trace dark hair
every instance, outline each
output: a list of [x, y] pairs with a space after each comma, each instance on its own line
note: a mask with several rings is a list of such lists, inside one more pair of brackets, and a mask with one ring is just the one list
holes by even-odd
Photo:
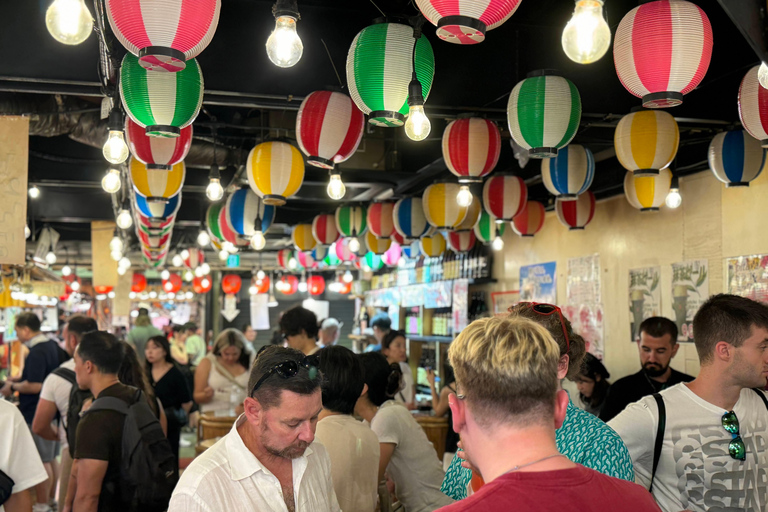
[[184, 327], [182, 325], [174, 324], [171, 326], [171, 330], [174, 335], [185, 331]]
[[[582, 402], [588, 404], [592, 407], [599, 407], [604, 401], [611, 383], [607, 380], [611, 375], [600, 360], [590, 353], [587, 353], [582, 364], [582, 368], [580, 374], [589, 378], [595, 381], [595, 383], [592, 395], [588, 398], [581, 394], [579, 395]], [[599, 374], [600, 380], [596, 379]]]
[[396, 338], [401, 337], [405, 338], [406, 337], [404, 332], [399, 330], [390, 330], [383, 338], [381, 344], [382, 350], [386, 349], [388, 350], [391, 344]]
[[640, 325], [639, 332], [648, 334], [650, 336], [656, 338], [660, 338], [666, 335], [671, 335], [671, 345], [673, 346], [677, 343], [678, 331], [677, 325], [670, 319], [663, 317], [651, 317], [644, 320]]
[[89, 332], [98, 330], [97, 322], [92, 318], [82, 315], [72, 315], [67, 321], [67, 327], [69, 332], [75, 334], [79, 341], [83, 335]]
[[[164, 336], [160, 335], [150, 337], [147, 341], [147, 343], [152, 342], [157, 346], [165, 351], [165, 361], [174, 364], [175, 362], [171, 355], [171, 350], [169, 341]], [[151, 381], [151, 373], [152, 365], [148, 360], [144, 362], [147, 374]]]
[[443, 374], [442, 385], [446, 386], [455, 383], [455, 376], [454, 371], [451, 365], [446, 361], [444, 365]]
[[242, 328], [241, 331], [243, 333], [244, 333], [249, 329], [247, 328], [252, 328], [252, 325], [249, 323], [245, 323]]
[[221, 332], [215, 339], [212, 352], [215, 356], [221, 356], [221, 352], [225, 347], [234, 346], [241, 350], [240, 356], [237, 363], [247, 370], [248, 370], [250, 365], [250, 359], [248, 353], [246, 352], [244, 335], [236, 329], [228, 328]]
[[718, 342], [724, 341], [735, 347], [740, 347], [746, 339], [752, 336], [752, 327], [768, 328], [768, 307], [761, 303], [739, 296], [727, 294], [718, 294], [711, 297], [700, 307], [693, 320], [694, 340], [701, 365], [712, 361], [714, 348]]
[[25, 327], [29, 328], [33, 332], [39, 332], [41, 328], [41, 321], [39, 317], [35, 314], [31, 312], [23, 312], [16, 317], [15, 325], [15, 329], [18, 329], [20, 327]]
[[147, 308], [143, 308], [143, 307], [138, 309], [138, 316], [149, 316], [149, 311]]
[[[274, 374], [269, 376], [252, 396], [259, 401], [264, 408], [270, 408], [279, 406], [281, 401], [281, 392], [285, 390], [302, 395], [310, 395], [320, 388], [323, 380], [322, 375], [314, 364], [308, 368], [299, 363], [305, 362], [306, 356], [298, 350], [271, 345], [263, 347], [257, 355], [253, 363], [248, 384], [249, 394], [259, 380], [267, 373], [281, 363], [292, 361], [298, 363], [298, 372], [294, 377], [285, 378]], [[311, 358], [316, 364], [316, 357]]]
[[371, 327], [377, 327], [383, 331], [387, 331], [391, 329], [391, 320], [389, 316], [385, 313], [377, 313], [371, 321]]
[[198, 326], [193, 322], [187, 322], [182, 327], [184, 331], [191, 332], [195, 333], [198, 329]]
[[341, 346], [329, 346], [324, 348], [317, 353], [319, 360], [319, 369], [323, 375], [322, 394], [323, 407], [333, 412], [351, 415], [357, 401], [361, 394], [365, 384], [363, 365], [359, 359], [351, 350]]
[[287, 336], [298, 335], [304, 330], [308, 338], [317, 338], [318, 330], [317, 318], [314, 312], [300, 306], [297, 306], [286, 311], [280, 320], [279, 324], [283, 334]]
[[120, 382], [125, 385], [134, 387], [142, 391], [155, 415], [159, 417], [159, 408], [153, 388], [150, 384], [148, 376], [151, 372], [145, 373], [139, 361], [135, 348], [131, 345], [124, 341], [118, 341], [122, 346], [124, 353], [124, 358], [117, 374]]
[[125, 355], [124, 344], [119, 341], [115, 336], [105, 331], [92, 331], [83, 336], [76, 350], [78, 355], [85, 362], [90, 360], [102, 374], [117, 374], [121, 367]]
[[402, 383], [402, 371], [398, 363], [389, 364], [385, 356], [377, 352], [368, 352], [358, 356], [360, 359], [364, 368], [365, 376], [365, 382], [368, 387], [368, 398], [374, 405], [379, 406], [388, 400], [393, 398], [397, 392], [401, 389]]

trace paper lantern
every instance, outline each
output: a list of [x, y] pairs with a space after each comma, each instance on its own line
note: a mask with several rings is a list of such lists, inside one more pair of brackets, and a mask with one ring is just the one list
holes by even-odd
[[664, 204], [670, 189], [672, 175], [670, 169], [662, 169], [658, 175], [652, 176], [635, 176], [631, 173], [627, 173], [624, 182], [624, 189], [625, 195], [630, 204], [641, 211], [658, 211], [661, 205]]
[[632, 94], [642, 99], [643, 106], [647, 108], [666, 108], [682, 104], [683, 96], [697, 87], [706, 73], [711, 59], [713, 42], [711, 25], [705, 12], [693, 3], [682, 0], [659, 0], [645, 3], [629, 11], [621, 21], [616, 31], [614, 43], [614, 60], [617, 73], [622, 84]]
[[196, 60], [191, 58], [184, 69], [177, 73], [152, 73], [141, 67], [136, 57], [129, 53], [124, 57], [120, 70], [120, 95], [125, 110], [133, 121], [145, 128], [147, 134], [152, 136], [179, 137], [181, 129], [190, 125], [198, 115], [202, 102], [204, 86], [202, 72]]
[[202, 277], [194, 277], [192, 284], [194, 292], [197, 294], [203, 294], [208, 292], [212, 289], [212, 284], [211, 280], [209, 276], [204, 276]]
[[486, 32], [499, 26], [512, 16], [519, 6], [522, 0], [457, 1], [451, 0], [415, 0], [418, 7], [427, 20], [437, 27], [436, 33], [439, 38], [450, 43], [466, 45], [476, 44], [484, 41]]
[[423, 207], [426, 219], [430, 225], [440, 229], [452, 229], [461, 224], [467, 214], [468, 207], [463, 207], [458, 205], [456, 199], [460, 186], [455, 183], [434, 183], [426, 188], [422, 196]]
[[523, 209], [518, 215], [513, 218], [511, 225], [512, 230], [518, 235], [524, 237], [532, 237], [542, 229], [545, 218], [545, 208], [542, 203], [534, 201], [528, 201]]
[[256, 289], [256, 294], [264, 294], [269, 293], [270, 283], [270, 277], [266, 276], [260, 279], [259, 279], [254, 276], [252, 279], [252, 284]]
[[364, 114], [357, 108], [350, 97], [339, 92], [317, 91], [308, 95], [301, 104], [296, 119], [296, 136], [299, 147], [308, 158], [306, 163], [320, 168], [331, 169], [338, 163], [344, 162], [352, 156], [357, 149], [362, 138], [365, 122]]
[[506, 225], [505, 223], [498, 223], [496, 217], [484, 210], [483, 210], [478, 221], [473, 230], [478, 240], [487, 245], [491, 243], [497, 235], [502, 236], [504, 232]]
[[[408, 86], [412, 78], [413, 67], [414, 35], [413, 28], [407, 25], [383, 22], [366, 27], [356, 35], [349, 50], [346, 65], [348, 85], [351, 97], [359, 109], [368, 116], [369, 123], [379, 126], [388, 127], [402, 126], [409, 111], [408, 101]], [[422, 35], [416, 44], [415, 59], [416, 75], [422, 86], [422, 95], [426, 101], [430, 92], [433, 80], [435, 63], [432, 48], [426, 36]]]
[[421, 246], [421, 241], [415, 241], [402, 247], [402, 253], [404, 257], [409, 259], [416, 258], [422, 253]]
[[617, 157], [622, 166], [637, 176], [657, 175], [660, 169], [668, 167], [676, 156], [679, 143], [679, 131], [678, 126], [673, 116], [664, 111], [655, 111], [648, 110], [631, 113], [625, 116], [620, 120], [615, 130], [614, 141]]
[[339, 232], [336, 223], [335, 215], [324, 214], [320, 214], [313, 219], [312, 226], [312, 233], [318, 244], [329, 245], [335, 242], [339, 237]]
[[365, 236], [365, 245], [369, 251], [377, 255], [381, 255], [385, 253], [391, 246], [392, 242], [390, 238], [378, 238], [369, 231]]
[[168, 279], [162, 281], [162, 286], [163, 290], [167, 293], [177, 293], [181, 288], [183, 284], [182, 277], [175, 273], [171, 273]]
[[[395, 202], [386, 201], [384, 202], [377, 202], [370, 205], [367, 211], [367, 216], [366, 223], [368, 227], [368, 231], [378, 238], [388, 238], [394, 231], [393, 211]], [[362, 233], [357, 233], [358, 236]]]
[[[276, 212], [276, 207], [271, 205], [267, 205], [258, 195], [248, 188], [241, 188], [228, 197], [225, 206], [227, 224], [230, 229], [239, 235], [250, 238], [253, 234], [257, 227], [262, 233], [266, 233], [271, 226], [274, 220]], [[255, 223], [258, 217], [259, 223]]]
[[218, 221], [219, 230], [223, 238], [223, 241], [229, 242], [238, 247], [244, 247], [249, 245], [249, 240], [232, 229], [227, 219], [228, 214], [226, 206], [226, 202], [220, 211]]
[[543, 159], [541, 166], [543, 183], [549, 192], [562, 200], [575, 200], [577, 196], [585, 192], [591, 185], [594, 179], [595, 167], [594, 156], [589, 149], [577, 144], [571, 144], [557, 153], [557, 157]]
[[[569, 228], [569, 230], [583, 230], [586, 225], [590, 223], [594, 215], [595, 207], [595, 196], [590, 190], [579, 196], [575, 201], [568, 201], [556, 200], [556, 214], [561, 223]], [[654, 179], [652, 178], [634, 178], [637, 179]]]
[[251, 189], [261, 197], [266, 204], [279, 206], [285, 204], [287, 198], [295, 194], [301, 186], [304, 178], [304, 161], [298, 149], [288, 143], [275, 141], [260, 143], [252, 149], [247, 157], [246, 172]]
[[113, 291], [113, 286], [101, 285], [97, 285], [93, 287], [96, 293], [101, 295], [105, 295], [112, 291]]
[[292, 295], [296, 293], [298, 289], [299, 282], [297, 277], [293, 275], [288, 275], [281, 278], [280, 281], [282, 286], [279, 289], [283, 295]]
[[393, 221], [395, 230], [391, 236], [400, 235], [399, 243], [405, 243], [419, 238], [427, 232], [430, 226], [427, 221], [424, 210], [422, 199], [418, 197], [409, 197], [398, 200], [395, 204], [393, 210]]
[[150, 202], [167, 202], [170, 197], [177, 195], [180, 191], [184, 182], [186, 170], [183, 162], [173, 166], [171, 170], [152, 168], [136, 159], [131, 157], [129, 166], [130, 176], [134, 189], [136, 193], [145, 197]]
[[155, 219], [166, 220], [173, 216], [177, 213], [181, 203], [181, 191], [174, 196], [168, 198], [167, 202], [150, 202], [143, 196], [139, 194], [133, 194], [134, 203], [138, 211], [145, 216]]
[[410, 243], [410, 241], [406, 241], [405, 237], [404, 237], [396, 230], [395, 229], [390, 237], [393, 242], [398, 244], [402, 246], [403, 245], [407, 245], [405, 244]]
[[137, 228], [138, 229], [148, 234], [157, 234], [161, 235], [167, 233], [172, 230], [175, 222], [175, 215], [163, 220], [147, 217], [137, 210], [134, 210], [134, 222]]
[[290, 260], [293, 256], [293, 252], [289, 249], [283, 249], [277, 252], [277, 264], [283, 269], [288, 269]]
[[336, 256], [340, 262], [346, 262], [353, 261], [356, 257], [355, 253], [350, 250], [349, 246], [349, 242], [350, 238], [342, 238], [335, 243], [335, 248]]
[[139, 64], [148, 70], [160, 72], [175, 72], [185, 69], [185, 62], [197, 56], [208, 46], [214, 35], [218, 23], [221, 0], [167, 0], [148, 2], [141, 0], [106, 0], [106, 10], [110, 25], [115, 36], [126, 49], [138, 58]]
[[148, 254], [142, 251], [142, 260], [145, 267], [150, 268], [162, 268], [165, 264], [165, 256], [161, 255], [158, 259], [153, 258]]
[[338, 266], [341, 262], [337, 255], [337, 244], [341, 241], [338, 241], [330, 246], [326, 255], [323, 259], [323, 263], [327, 266], [334, 267]]
[[367, 230], [367, 209], [363, 206], [341, 206], [336, 209], [335, 216], [336, 225], [341, 236], [346, 237], [355, 237], [364, 234]]
[[146, 289], [147, 285], [147, 281], [146, 277], [142, 274], [134, 273], [132, 279], [131, 291], [135, 293], [141, 293]]
[[194, 270], [198, 267], [203, 264], [205, 260], [205, 256], [203, 250], [194, 247], [187, 249], [189, 256], [183, 260], [186, 267], [190, 269]]
[[481, 213], [483, 209], [480, 198], [473, 195], [472, 203], [467, 208], [467, 213], [463, 221], [459, 225], [455, 227], [454, 231], [471, 231], [477, 224], [480, 218]]
[[763, 148], [768, 147], [768, 89], [763, 88], [760, 84], [758, 78], [758, 71], [760, 67], [759, 65], [750, 69], [741, 81], [738, 98], [738, 107], [740, 120], [745, 130], [753, 137], [760, 141]]
[[476, 237], [473, 231], [452, 231], [448, 233], [448, 244], [454, 252], [461, 253], [467, 252], [474, 248], [476, 241]]
[[313, 235], [312, 228], [312, 224], [297, 224], [292, 231], [292, 241], [298, 250], [305, 251], [311, 251], [316, 246], [317, 242]]
[[325, 280], [322, 276], [318, 275], [312, 275], [307, 278], [307, 286], [309, 294], [313, 296], [321, 295], [325, 290]]
[[166, 245], [170, 241], [170, 237], [171, 233], [167, 233], [162, 235], [148, 234], [140, 230], [136, 230], [137, 238], [138, 236], [140, 242], [145, 246], [152, 249], [157, 249]]
[[708, 156], [709, 166], [716, 178], [730, 187], [749, 186], [749, 183], [759, 176], [765, 164], [765, 153], [759, 141], [751, 136], [746, 131], [736, 130], [717, 134], [710, 143]]
[[224, 241], [223, 235], [219, 227], [219, 219], [222, 209], [227, 205], [223, 202], [219, 202], [215, 203], [212, 203], [208, 208], [206, 215], [206, 221], [207, 229], [212, 241], [217, 241], [220, 243]]
[[329, 245], [323, 245], [319, 244], [312, 250], [312, 257], [316, 262], [320, 262], [324, 260], [329, 253]]
[[445, 252], [446, 246], [446, 240], [440, 232], [436, 232], [430, 236], [425, 236], [420, 239], [421, 248], [425, 255], [429, 257], [436, 257]]
[[575, 85], [567, 79], [540, 71], [531, 74], [513, 88], [508, 102], [507, 113], [508, 124], [512, 137], [517, 144], [527, 150], [531, 158], [557, 157], [558, 150], [568, 145], [575, 135], [580, 122], [582, 107], [579, 93]]
[[235, 274], [228, 274], [222, 277], [222, 289], [225, 294], [231, 294], [236, 295], [240, 291], [242, 282], [240, 277]]
[[308, 269], [308, 270], [316, 268], [318, 265], [317, 261], [313, 258], [312, 251], [296, 251], [294, 254], [297, 264], [300, 269]]
[[393, 266], [397, 265], [402, 255], [402, 251], [401, 246], [399, 243], [393, 241], [388, 250], [383, 254], [382, 259], [385, 265], [389, 266]]
[[384, 263], [381, 256], [372, 252], [367, 252], [364, 256], [362, 262], [364, 264], [364, 268], [367, 267], [370, 271], [375, 272], [381, 269], [384, 265]]
[[480, 182], [481, 178], [489, 174], [497, 165], [501, 148], [501, 137], [499, 129], [493, 122], [480, 118], [462, 118], [449, 123], [443, 133], [442, 142], [442, 154], [447, 167], [455, 175], [459, 177], [459, 182]]
[[509, 175], [497, 175], [486, 180], [483, 189], [483, 202], [486, 212], [494, 216], [499, 221], [510, 221], [523, 210], [527, 201], [528, 192], [526, 184], [520, 177]]
[[151, 137], [147, 135], [144, 128], [133, 121], [130, 117], [126, 117], [125, 132], [125, 139], [133, 158], [145, 164], [151, 169], [158, 168], [170, 170], [172, 166], [183, 161], [186, 157], [191, 146], [193, 127], [190, 125], [180, 130], [179, 136], [174, 138], [166, 137]]

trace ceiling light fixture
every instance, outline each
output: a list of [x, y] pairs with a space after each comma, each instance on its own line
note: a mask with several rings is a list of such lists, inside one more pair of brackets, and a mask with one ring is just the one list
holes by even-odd
[[[431, 130], [431, 124], [424, 110], [424, 101], [422, 85], [419, 80], [416, 73], [416, 49], [418, 40], [421, 35], [421, 23], [414, 28], [414, 36], [412, 58], [412, 78], [408, 87], [408, 96], [409, 114], [404, 127], [406, 135], [412, 140], [417, 141], [424, 140], [429, 134]], [[423, 18], [420, 19], [423, 24]]]
[[327, 186], [327, 193], [330, 198], [336, 200], [340, 200], [345, 196], [346, 192], [346, 187], [342, 181], [340, 172], [337, 170], [333, 170], [335, 171], [331, 171], [330, 178], [329, 182]]
[[221, 200], [224, 194], [224, 190], [220, 182], [221, 178], [218, 165], [215, 163], [211, 165], [209, 176], [209, 183], [206, 189], [206, 195], [208, 199], [215, 202]]
[[76, 45], [85, 41], [89, 36], [93, 30], [93, 19], [88, 9], [83, 0], [55, 0], [46, 11], [46, 26], [52, 37], [63, 44], [72, 45]]
[[29, 197], [32, 199], [37, 199], [40, 195], [40, 190], [36, 185], [32, 185], [28, 190]]
[[272, 9], [276, 22], [275, 28], [268, 38], [266, 45], [267, 54], [271, 62], [279, 67], [286, 68], [294, 66], [301, 58], [303, 53], [303, 44], [296, 30], [297, 22], [300, 18], [296, 0], [277, 0]]
[[456, 196], [457, 205], [462, 208], [471, 206], [473, 200], [473, 196], [467, 184], [461, 184], [459, 190]]
[[121, 187], [121, 180], [120, 171], [116, 169], [109, 169], [103, 178], [101, 184], [104, 191], [111, 194], [119, 191]]
[[197, 237], [197, 244], [203, 247], [207, 247], [210, 242], [211, 241], [210, 236], [204, 228], [202, 228], [199, 233]]
[[119, 165], [126, 161], [129, 155], [129, 149], [125, 141], [123, 130], [123, 116], [119, 106], [115, 105], [110, 113], [108, 123], [109, 135], [103, 147], [103, 154], [106, 160], [112, 164]]
[[574, 62], [582, 64], [590, 64], [602, 58], [610, 47], [611, 39], [610, 29], [603, 15], [603, 0], [577, 0], [573, 15], [564, 29], [561, 40], [563, 49], [567, 57]]
[[679, 186], [679, 178], [676, 176], [674, 176], [671, 181], [671, 186], [669, 191], [666, 197], [665, 202], [666, 206], [672, 209], [676, 209], [681, 205], [682, 201], [682, 197], [680, 193]]

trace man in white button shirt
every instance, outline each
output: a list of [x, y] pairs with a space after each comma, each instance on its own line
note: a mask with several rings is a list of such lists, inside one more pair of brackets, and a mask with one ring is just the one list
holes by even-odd
[[184, 472], [172, 496], [168, 512], [212, 512], [217, 511], [242, 512], [340, 512], [333, 486], [329, 457], [324, 447], [314, 441], [316, 425], [322, 408], [321, 389], [322, 378], [314, 357], [306, 357], [297, 350], [269, 345], [261, 351], [253, 363], [248, 388], [250, 392], [244, 403], [244, 412], [227, 435], [195, 460]]

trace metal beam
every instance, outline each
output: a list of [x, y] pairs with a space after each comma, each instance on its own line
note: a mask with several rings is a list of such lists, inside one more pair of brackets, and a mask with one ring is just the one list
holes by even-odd
[[731, 19], [760, 60], [764, 62], [768, 63], [768, 44], [766, 40], [766, 33], [765, 29], [766, 23], [766, 4], [765, 0], [718, 0], [718, 2]]

